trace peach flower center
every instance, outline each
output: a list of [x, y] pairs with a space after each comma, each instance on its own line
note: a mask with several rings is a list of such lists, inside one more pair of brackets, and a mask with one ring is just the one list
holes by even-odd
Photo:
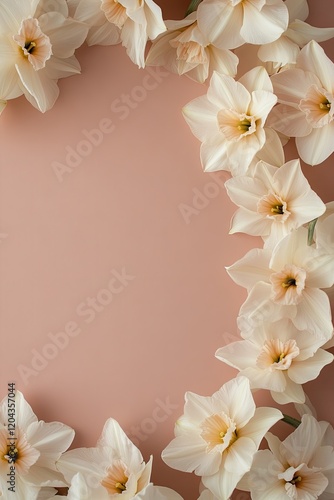
[[126, 485], [128, 478], [125, 464], [120, 460], [115, 460], [112, 465], [112, 466], [108, 468], [107, 475], [102, 481], [101, 483], [107, 490], [109, 494], [116, 494], [116, 493], [120, 494], [126, 490]]
[[305, 269], [301, 269], [294, 265], [286, 265], [281, 272], [271, 274], [270, 279], [272, 286], [272, 298], [274, 302], [284, 305], [296, 305], [302, 300], [302, 292], [305, 287], [306, 273]]
[[40, 452], [31, 446], [27, 441], [24, 433], [18, 429], [14, 438], [9, 437], [6, 429], [2, 429], [0, 432], [0, 456], [2, 460], [7, 461], [9, 465], [13, 465], [20, 476], [27, 474], [31, 466], [35, 464], [40, 455]]
[[287, 209], [287, 203], [280, 196], [273, 193], [268, 193], [270, 194], [264, 196], [258, 201], [257, 208], [258, 213], [263, 215], [267, 218], [272, 219], [283, 222], [289, 217], [290, 213]]
[[227, 109], [223, 109], [219, 111], [217, 116], [219, 129], [222, 132], [226, 139], [231, 141], [236, 142], [240, 140], [244, 137], [253, 133], [256, 131], [256, 124], [255, 117], [248, 115], [244, 113], [240, 114], [233, 110]]
[[120, 4], [118, 0], [102, 0], [101, 9], [104, 13], [106, 17], [109, 22], [114, 24], [121, 29], [124, 25], [124, 24], [128, 17], [126, 12], [126, 8]]
[[29, 18], [22, 21], [19, 34], [13, 36], [13, 38], [20, 48], [23, 57], [27, 59], [36, 71], [45, 67], [46, 61], [52, 56], [52, 46], [49, 37], [42, 32], [37, 19]]
[[210, 451], [218, 446], [220, 452], [222, 452], [234, 443], [237, 438], [236, 429], [236, 425], [226, 414], [222, 412], [221, 414], [216, 414], [212, 415], [204, 420], [200, 426], [202, 430], [201, 436], [207, 443], [207, 451]]
[[265, 342], [261, 351], [256, 361], [257, 366], [262, 369], [270, 368], [272, 370], [287, 370], [291, 365], [293, 359], [299, 355], [300, 351], [297, 345], [295, 340], [291, 339], [283, 343], [280, 339], [273, 339]]
[[316, 85], [312, 85], [308, 90], [305, 99], [300, 100], [299, 108], [306, 114], [306, 119], [310, 124], [314, 128], [320, 128], [328, 124], [333, 120], [334, 108], [332, 104], [334, 100], [333, 96], [329, 92], [322, 88], [317, 87]]

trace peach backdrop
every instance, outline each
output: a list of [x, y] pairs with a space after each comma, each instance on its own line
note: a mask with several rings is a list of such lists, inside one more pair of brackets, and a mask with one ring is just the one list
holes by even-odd
[[[173, 436], [174, 422], [183, 410], [184, 393], [188, 390], [208, 396], [237, 373], [213, 357], [218, 347], [237, 339], [236, 316], [246, 293], [231, 281], [224, 269], [251, 248], [261, 244], [260, 240], [242, 235], [228, 236], [230, 219], [235, 209], [224, 191], [223, 182], [229, 177], [226, 172], [209, 175], [202, 172], [199, 159], [199, 143], [192, 135], [181, 114], [182, 105], [205, 92], [205, 87], [161, 69], [139, 70], [132, 64], [121, 46], [84, 48], [77, 52], [83, 75], [60, 81], [61, 95], [53, 109], [43, 116], [22, 98], [10, 102], [0, 120], [1, 150], [0, 242], [1, 264], [1, 395], [6, 395], [7, 383], [14, 380], [41, 420], [65, 422], [76, 430], [75, 446], [94, 446], [107, 417], [115, 417], [140, 448], [146, 460], [153, 453], [153, 482], [174, 488], [188, 500], [198, 498], [198, 478], [169, 469], [160, 459], [160, 453]], [[333, 365], [323, 370], [319, 379], [307, 385], [306, 389], [317, 409], [319, 418], [333, 422]], [[313, 187], [326, 202], [333, 199], [333, 163], [332, 159], [320, 166], [303, 168]], [[308, 21], [319, 26], [334, 26], [333, 0], [309, 0], [311, 15]], [[182, 17], [189, 0], [160, 0], [165, 19]], [[330, 58], [334, 56], [333, 41], [323, 44]], [[261, 404], [272, 404], [265, 393], [256, 395]], [[296, 154], [292, 144], [286, 157], [293, 158]], [[282, 425], [278, 432], [291, 431]], [[239, 500], [248, 496], [237, 494]]]

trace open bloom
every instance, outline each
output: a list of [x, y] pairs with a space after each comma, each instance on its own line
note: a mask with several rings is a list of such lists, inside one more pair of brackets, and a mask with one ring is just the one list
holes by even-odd
[[315, 500], [319, 498], [332, 498], [334, 491], [333, 473], [334, 469], [333, 430], [327, 422], [318, 422], [312, 415], [304, 415], [298, 428], [282, 442], [275, 436], [269, 432], [265, 436], [270, 449], [258, 451], [255, 455], [251, 470], [242, 480], [238, 488], [249, 491], [253, 500], [263, 500], [274, 499], [287, 500], [291, 499], [302, 500]]
[[264, 321], [275, 321], [285, 317], [290, 318], [298, 330], [306, 330], [314, 335], [327, 341], [332, 337], [333, 331], [330, 306], [328, 297], [322, 289], [331, 287], [334, 282], [334, 262], [333, 255], [326, 253], [307, 245], [307, 229], [300, 227], [281, 240], [272, 251], [268, 249], [252, 249], [241, 259], [227, 269], [228, 273], [236, 283], [247, 288], [249, 294], [245, 302], [241, 307], [238, 320], [240, 329], [245, 332], [249, 331]]
[[[23, 2], [19, 0], [3, 0], [0, 5], [0, 58], [1, 62], [0, 85], [0, 108], [3, 107], [3, 101], [14, 98], [23, 93], [30, 103], [43, 112], [51, 108], [55, 102], [59, 94], [57, 79], [80, 73], [80, 66], [74, 55], [75, 50], [84, 42], [88, 29], [85, 25], [68, 17], [68, 8], [65, 0], [60, 0], [57, 4], [57, 10], [52, 10], [54, 2], [31, 0]], [[45, 9], [50, 4], [49, 10]]]
[[287, 27], [288, 23], [288, 12], [287, 8], [282, 0], [203, 0], [198, 7], [198, 18], [199, 28], [212, 43], [221, 48], [233, 49], [241, 45], [246, 42], [253, 44], [260, 44], [272, 42], [280, 36]]
[[[94, 487], [90, 486], [89, 485], [82, 474], [78, 473], [73, 476], [67, 497], [60, 496], [60, 498], [66, 498], [69, 500], [107, 500], [120, 494], [123, 494], [123, 498], [130, 498], [126, 496], [126, 490], [120, 491], [114, 495], [111, 496], [108, 492], [101, 484]], [[136, 500], [182, 500], [181, 496], [173, 490], [164, 487], [154, 486], [151, 482], [147, 486], [132, 498]]]
[[301, 385], [316, 378], [323, 367], [333, 361], [333, 355], [320, 348], [326, 341], [315, 338], [310, 332], [297, 330], [289, 320], [283, 319], [274, 323], [263, 323], [253, 330], [250, 336], [247, 331], [247, 339], [232, 343], [217, 350], [216, 357], [222, 361], [238, 369], [240, 374], [249, 378], [252, 389], [269, 389], [274, 400], [280, 404], [285, 404], [290, 402], [305, 403], [305, 395]]
[[279, 38], [273, 42], [261, 46], [258, 51], [258, 56], [260, 60], [267, 63], [266, 66], [269, 72], [269, 65], [271, 66], [270, 73], [275, 73], [282, 70], [291, 68], [291, 66], [296, 64], [300, 49], [312, 40], [320, 42], [330, 39], [334, 36], [334, 28], [322, 28], [314, 27], [304, 22], [308, 16], [309, 10], [307, 0], [298, 1], [294, 0], [286, 0], [285, 4], [289, 12], [289, 24], [287, 30], [283, 32]]
[[162, 453], [162, 458], [170, 467], [186, 472], [194, 471], [196, 475], [202, 476], [202, 482], [216, 497], [228, 499], [240, 478], [250, 469], [253, 456], [267, 430], [282, 417], [281, 411], [273, 408], [256, 408], [250, 389], [248, 379], [243, 376], [228, 382], [210, 397], [203, 397], [190, 392], [186, 392], [184, 414], [176, 423], [175, 432], [176, 436]]
[[71, 450], [64, 454], [57, 463], [58, 468], [69, 482], [76, 473], [81, 473], [88, 485], [97, 488], [97, 492], [102, 495], [102, 500], [107, 495], [108, 498], [113, 498], [122, 493], [124, 500], [128, 500], [134, 498], [149, 484], [152, 464], [152, 459], [146, 465], [139, 450], [129, 439], [116, 421], [110, 418], [105, 424], [101, 435], [95, 448], [82, 448]]
[[228, 194], [232, 201], [240, 207], [233, 216], [230, 233], [241, 232], [253, 235], [262, 236], [266, 243], [266, 247], [272, 247], [291, 231], [316, 218], [323, 214], [325, 210], [325, 205], [315, 192], [311, 188], [301, 169], [299, 160], [291, 160], [278, 168], [263, 162], [258, 163], [250, 176], [239, 176], [228, 180], [225, 184]]
[[[74, 432], [70, 427], [58, 422], [46, 423], [37, 419], [30, 406], [19, 391], [15, 391], [15, 413], [9, 414], [8, 397], [4, 398], [0, 404], [0, 489], [8, 491], [8, 475], [11, 471], [10, 467], [15, 467], [15, 491], [18, 498], [33, 500], [39, 498], [40, 487], [66, 486], [63, 476], [56, 468], [56, 462], [62, 454], [70, 445], [74, 437]], [[8, 415], [15, 415], [15, 427], [14, 436], [8, 424], [9, 420]], [[45, 493], [52, 491], [48, 487]]]
[[205, 171], [228, 170], [234, 175], [244, 174], [247, 170], [256, 153], [262, 148], [266, 140], [264, 126], [267, 116], [277, 101], [277, 97], [273, 94], [271, 81], [264, 67], [257, 67], [243, 75], [238, 82], [228, 75], [213, 73], [207, 94], [193, 100], [183, 108], [183, 114], [194, 135], [202, 142], [201, 149], [201, 161]]
[[201, 83], [202, 83], [215, 71], [233, 76], [236, 76], [238, 60], [237, 56], [227, 49], [220, 49], [209, 43], [197, 26], [196, 17], [197, 12], [193, 12], [183, 20], [173, 21], [166, 21], [167, 31], [154, 40], [147, 57], [146, 64], [156, 66], [162, 65], [171, 71], [180, 75], [185, 74], [189, 77]]
[[126, 47], [126, 51], [131, 60], [141, 68], [145, 66], [145, 48], [148, 39], [152, 40], [167, 29], [162, 18], [161, 8], [152, 0], [80, 0], [75, 13], [75, 18], [90, 25], [90, 30], [87, 39], [88, 45], [107, 45], [119, 43], [121, 41], [122, 45]]
[[272, 76], [272, 82], [280, 103], [272, 112], [270, 118], [270, 125], [278, 131], [290, 137], [296, 137], [296, 144], [299, 155], [307, 164], [316, 165], [322, 162], [331, 155], [334, 150], [334, 64], [326, 55], [323, 49], [315, 41], [311, 41], [301, 51], [297, 59], [296, 67]]

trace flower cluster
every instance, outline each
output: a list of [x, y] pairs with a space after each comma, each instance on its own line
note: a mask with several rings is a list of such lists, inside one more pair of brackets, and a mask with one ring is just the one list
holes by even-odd
[[[186, 392], [184, 413], [175, 424], [175, 437], [161, 454], [169, 467], [201, 476], [200, 500], [228, 500], [236, 488], [250, 492], [252, 499], [334, 499], [334, 431], [329, 423], [317, 421], [302, 385], [318, 377], [323, 367], [332, 362], [333, 328], [329, 297], [334, 287], [334, 201], [326, 205], [312, 189], [303, 173], [301, 160], [310, 165], [319, 165], [334, 152], [334, 65], [318, 43], [334, 37], [334, 28], [316, 28], [305, 22], [308, 16], [307, 0], [193, 0], [184, 19], [163, 21], [161, 8], [152, 0], [2, 0], [0, 7], [0, 113], [9, 100], [24, 94], [30, 103], [43, 113], [51, 108], [58, 97], [58, 79], [79, 73], [81, 68], [74, 52], [86, 39], [88, 45], [111, 45], [122, 43], [130, 59], [141, 68], [147, 65], [160, 65], [179, 75], [185, 75], [201, 83], [208, 81], [207, 92], [184, 106], [183, 115], [191, 130], [201, 143], [200, 158], [204, 171], [227, 170], [231, 176], [225, 185], [228, 195], [237, 208], [231, 222], [230, 232], [262, 237], [263, 244], [226, 268], [230, 277], [248, 292], [237, 319], [241, 340], [219, 348], [215, 357], [236, 369], [239, 373], [209, 397]], [[141, 454], [114, 419], [107, 420], [96, 447], [68, 450], [75, 432], [64, 424], [39, 422], [21, 393], [17, 392], [18, 419], [14, 446], [8, 446], [5, 401], [0, 405], [0, 494], [6, 498], [8, 466], [15, 469], [17, 492], [13, 498], [32, 500], [48, 500], [55, 496], [59, 487], [67, 487], [69, 500], [106, 500], [122, 494], [123, 499], [177, 500], [182, 498], [173, 490], [155, 486], [150, 482], [152, 458], [146, 464]], [[269, 390], [276, 405], [295, 404], [301, 416], [301, 422], [286, 416], [277, 408], [255, 406], [252, 390]], [[283, 442], [267, 431], [282, 418], [297, 427]], [[256, 64], [237, 78], [239, 59], [246, 52], [256, 57]], [[285, 161], [284, 146], [294, 137], [300, 158]], [[263, 437], [268, 442], [268, 449], [258, 451]]]
[[[67, 450], [74, 438], [74, 430], [59, 422], [46, 423], [38, 419], [20, 391], [15, 391], [12, 398], [4, 398], [0, 405], [0, 496], [5, 499], [22, 500], [50, 500], [55, 497], [73, 500], [107, 500], [121, 494], [124, 500], [182, 500], [179, 494], [168, 488], [154, 486], [150, 481], [152, 465], [152, 456], [149, 462], [145, 463], [139, 450], [129, 439], [116, 421], [111, 418], [106, 422], [96, 447]], [[15, 406], [15, 425], [8, 424], [8, 409], [9, 401], [13, 401]], [[66, 497], [57, 494], [58, 487], [70, 487]]]

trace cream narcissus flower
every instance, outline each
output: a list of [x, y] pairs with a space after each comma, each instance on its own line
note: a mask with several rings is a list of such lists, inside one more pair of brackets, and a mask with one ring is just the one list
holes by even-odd
[[[123, 498], [127, 498], [124, 492], [125, 490], [110, 495], [106, 489], [101, 485], [89, 486], [86, 481], [84, 475], [78, 473], [73, 476], [67, 497], [60, 496], [59, 498], [66, 498], [69, 500], [107, 500], [115, 497], [123, 493]], [[142, 490], [132, 498], [136, 500], [183, 500], [181, 496], [173, 490], [164, 487], [154, 486], [151, 482]]]
[[184, 413], [177, 422], [175, 428], [175, 437], [162, 452], [162, 458], [166, 464], [175, 469], [187, 472], [193, 472], [202, 478], [203, 485], [219, 498], [228, 499], [242, 476], [250, 469], [253, 456], [257, 450], [261, 440], [269, 428], [282, 418], [282, 414], [279, 410], [272, 408], [256, 408], [251, 392], [248, 379], [243, 376], [229, 381], [210, 397], [200, 396], [190, 392], [186, 392]]
[[301, 500], [332, 499], [334, 494], [334, 470], [333, 429], [328, 422], [318, 422], [312, 415], [303, 415], [301, 425], [282, 442], [270, 432], [265, 436], [269, 446], [270, 450], [260, 450], [255, 454], [251, 470], [238, 485], [239, 489], [250, 491], [252, 500]]
[[67, 481], [70, 482], [75, 474], [81, 473], [89, 487], [95, 487], [102, 496], [103, 500], [107, 493], [108, 498], [116, 498], [118, 494], [122, 494], [123, 500], [128, 500], [134, 498], [149, 484], [152, 464], [152, 458], [146, 465], [139, 450], [129, 439], [115, 419], [109, 418], [105, 424], [101, 435], [95, 448], [81, 448], [68, 451], [63, 455], [57, 463], [57, 467], [64, 475]]
[[4, 105], [4, 101], [14, 98], [22, 94], [40, 111], [45, 112], [53, 106], [59, 94], [57, 80], [61, 78], [80, 73], [80, 66], [74, 55], [75, 50], [84, 42], [88, 29], [85, 25], [68, 17], [68, 8], [65, 0], [59, 0], [56, 5], [45, 0], [3, 0], [0, 4], [0, 62], [1, 66], [0, 79], [0, 112]]
[[279, 167], [275, 167], [264, 162], [259, 162], [254, 169], [251, 176], [239, 176], [228, 180], [225, 184], [228, 194], [232, 201], [240, 207], [232, 218], [230, 233], [243, 232], [251, 235], [260, 236], [265, 240], [265, 246], [273, 248], [278, 242], [291, 231], [320, 216], [325, 212], [325, 205], [319, 197], [311, 188], [301, 169], [299, 160], [292, 160]]
[[334, 28], [322, 28], [314, 27], [304, 22], [308, 16], [309, 10], [307, 0], [286, 0], [285, 4], [289, 12], [289, 25], [286, 31], [275, 41], [261, 46], [258, 51], [258, 56], [260, 60], [267, 63], [266, 66], [269, 72], [269, 64], [270, 66], [270, 74], [287, 69], [296, 64], [297, 58], [301, 48], [312, 40], [320, 42], [330, 39], [334, 36]]
[[317, 339], [310, 332], [297, 330], [290, 320], [283, 319], [273, 323], [263, 323], [253, 330], [250, 335], [248, 331], [245, 340], [234, 342], [217, 350], [216, 357], [231, 366], [239, 370], [240, 375], [248, 377], [252, 389], [263, 389], [270, 390], [273, 398], [278, 404], [285, 404], [290, 402], [305, 403], [305, 395], [301, 384], [305, 383], [316, 378], [324, 366], [333, 361], [333, 355], [321, 348], [325, 344], [325, 340]]
[[120, 42], [126, 47], [126, 51], [131, 60], [141, 68], [145, 67], [145, 49], [148, 40], [154, 40], [157, 36], [166, 31], [166, 27], [162, 17], [162, 12], [160, 7], [152, 0], [80, 0], [75, 13], [75, 18], [89, 24], [90, 28], [87, 39], [88, 45], [107, 45], [116, 44]]
[[180, 75], [185, 74], [189, 77], [201, 83], [203, 83], [214, 71], [227, 74], [234, 77], [237, 71], [238, 57], [229, 50], [225, 49], [220, 49], [209, 43], [203, 34], [198, 28], [196, 20], [196, 12], [193, 12], [183, 20], [173, 21], [166, 21], [167, 31], [154, 40], [147, 57], [146, 64], [156, 66], [163, 66], [171, 71]]
[[298, 330], [306, 330], [313, 334], [315, 338], [327, 341], [332, 338], [333, 330], [329, 300], [327, 294], [322, 289], [330, 288], [334, 282], [334, 261], [333, 255], [307, 245], [308, 232], [306, 228], [300, 227], [282, 239], [273, 250], [265, 249], [252, 249], [242, 258], [226, 270], [236, 283], [248, 289], [248, 297], [240, 309], [238, 321], [239, 327], [245, 334], [264, 321], [269, 321], [273, 322], [285, 317], [290, 318]]
[[286, 30], [288, 23], [288, 12], [287, 8], [282, 0], [203, 0], [198, 7], [198, 24], [200, 29], [211, 43], [221, 48], [233, 49], [245, 43], [257, 44], [262, 44], [271, 42], [275, 40]]
[[213, 72], [207, 94], [193, 100], [183, 108], [183, 114], [194, 135], [201, 141], [201, 161], [205, 171], [229, 170], [233, 176], [245, 174], [254, 157], [266, 142], [266, 133], [264, 127], [268, 114], [276, 103], [277, 99], [273, 92], [272, 84], [266, 70], [262, 67], [257, 67], [243, 75], [237, 82], [230, 76]]
[[307, 163], [311, 165], [316, 165], [321, 163], [334, 152], [334, 65], [317, 42], [311, 41], [301, 51], [297, 59], [296, 67], [272, 76], [274, 89], [280, 103], [272, 112], [270, 118], [270, 125], [276, 130], [290, 137], [295, 137], [297, 149], [300, 157]]
[[15, 495], [7, 497], [29, 500], [34, 500], [42, 498], [39, 494], [49, 494], [53, 490], [48, 488], [40, 493], [40, 487], [45, 486], [49, 487], [66, 486], [63, 475], [56, 469], [56, 462], [70, 445], [74, 437], [74, 431], [68, 426], [58, 422], [46, 423], [37, 419], [30, 406], [19, 391], [15, 391], [15, 434], [12, 441], [9, 441], [8, 413], [8, 397], [4, 398], [0, 404], [0, 488], [9, 495], [7, 483], [11, 465], [15, 467]]

